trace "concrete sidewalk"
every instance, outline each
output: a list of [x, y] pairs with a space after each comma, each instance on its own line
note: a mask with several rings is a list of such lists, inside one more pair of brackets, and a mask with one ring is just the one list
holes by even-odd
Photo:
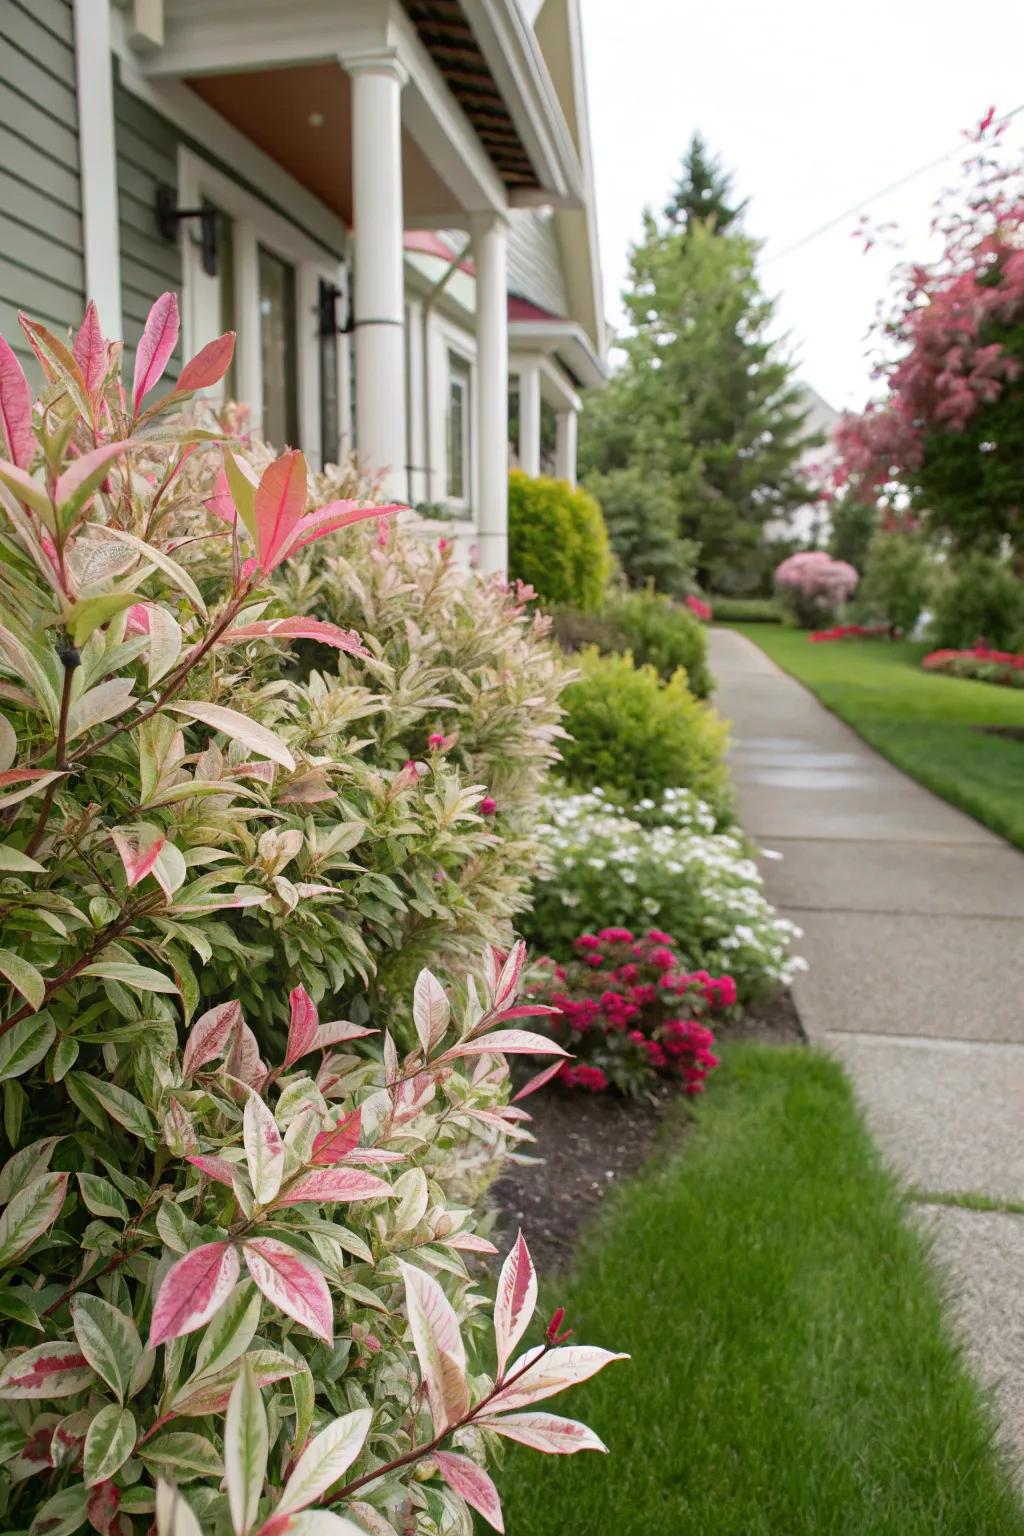
[[[731, 760], [744, 828], [761, 846], [784, 856], [761, 861], [768, 895], [805, 930], [796, 947], [810, 965], [793, 988], [801, 1020], [810, 1040], [838, 1053], [850, 1072], [886, 1159], [917, 1189], [953, 1194], [969, 1191], [1024, 1202], [1024, 855], [893, 768], [742, 635], [714, 629], [710, 636], [717, 709], [732, 722]], [[957, 1308], [983, 1378], [995, 1387], [1008, 1440], [1024, 1456], [1024, 1217], [931, 1205], [923, 1208], [952, 1276]]]

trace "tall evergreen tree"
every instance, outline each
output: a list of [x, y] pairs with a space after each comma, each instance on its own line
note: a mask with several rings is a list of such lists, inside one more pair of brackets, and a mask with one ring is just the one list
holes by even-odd
[[715, 232], [723, 235], [739, 219], [747, 206], [746, 201], [734, 204], [732, 200], [732, 176], [722, 168], [719, 160], [711, 154], [701, 134], [695, 131], [683, 159], [679, 180], [664, 210], [666, 219], [671, 227], [686, 229], [695, 221], [710, 223]]
[[[756, 271], [757, 243], [739, 232], [723, 232], [715, 220], [687, 216], [685, 199], [679, 200], [679, 217], [668, 217], [663, 226], [647, 213], [642, 238], [633, 251], [624, 300], [631, 327], [621, 342], [627, 361], [610, 385], [609, 410], [598, 412], [605, 429], [584, 434], [584, 463], [597, 477], [629, 466], [671, 492], [679, 538], [699, 544], [698, 575], [704, 584], [721, 591], [755, 590], [764, 568], [763, 527], [807, 502], [807, 492], [797, 468], [802, 453], [816, 441], [805, 429], [805, 409], [785, 347], [770, 338], [774, 304], [762, 292]], [[730, 181], [716, 170], [718, 191], [727, 200]], [[733, 220], [739, 212], [723, 202]], [[703, 144], [697, 159], [707, 164]]]

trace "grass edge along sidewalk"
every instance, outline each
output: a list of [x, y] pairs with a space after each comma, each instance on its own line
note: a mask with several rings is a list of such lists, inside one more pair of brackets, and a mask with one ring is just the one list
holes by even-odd
[[631, 1536], [1021, 1536], [1024, 1518], [1007, 1463], [996, 1447], [988, 1404], [951, 1337], [925, 1237], [872, 1145], [840, 1065], [805, 1049], [733, 1044], [680, 1152], [654, 1159], [646, 1173], [617, 1192], [581, 1249], [572, 1276], [549, 1287], [544, 1301], [567, 1305], [567, 1323], [632, 1354], [632, 1362], [580, 1388], [569, 1411], [594, 1427], [611, 1449], [608, 1458], [538, 1460], [516, 1452], [514, 1474], [504, 1479], [507, 1527], [537, 1536], [589, 1536], [601, 1530]]
[[1024, 728], [1024, 690], [923, 672], [918, 663], [931, 647], [918, 643], [863, 640], [811, 643], [807, 632], [776, 625], [738, 623], [726, 626], [755, 643], [771, 660], [811, 691], [823, 705], [849, 724], [867, 743], [909, 776], [1019, 847], [1024, 849], [1024, 742], [989, 732], [985, 727]]

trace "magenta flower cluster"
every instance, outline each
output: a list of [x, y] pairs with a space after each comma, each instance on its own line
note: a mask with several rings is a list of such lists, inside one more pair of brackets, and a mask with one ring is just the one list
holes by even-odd
[[556, 1078], [565, 1086], [599, 1092], [611, 1086], [636, 1094], [653, 1076], [670, 1076], [689, 1094], [703, 1093], [708, 1074], [718, 1065], [712, 1029], [703, 1021], [709, 1010], [731, 1008], [736, 1002], [736, 986], [731, 976], [712, 977], [706, 970], [689, 970], [671, 935], [654, 929], [639, 938], [626, 928], [607, 928], [595, 933], [584, 933], [574, 941], [574, 958], [565, 964], [547, 961], [545, 979], [533, 995], [561, 1011], [548, 1022], [552, 1035], [574, 1055], [560, 1068]]

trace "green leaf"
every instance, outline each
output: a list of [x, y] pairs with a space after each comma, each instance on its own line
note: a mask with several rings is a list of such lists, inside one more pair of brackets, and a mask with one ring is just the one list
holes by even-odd
[[40, 1319], [37, 1306], [33, 1305], [34, 1292], [25, 1287], [16, 1290], [10, 1287], [0, 1287], [0, 1314], [39, 1331], [44, 1331], [44, 1326]]
[[70, 1536], [86, 1522], [88, 1497], [87, 1490], [83, 1484], [76, 1484], [57, 1493], [43, 1504], [36, 1514], [29, 1529], [30, 1536]]
[[173, 1431], [164, 1433], [140, 1448], [139, 1455], [146, 1465], [177, 1483], [187, 1482], [197, 1477], [222, 1478], [224, 1470], [222, 1457], [214, 1444], [203, 1436], [191, 1432]]
[[86, 1173], [79, 1173], [77, 1177], [83, 1201], [90, 1213], [96, 1216], [117, 1218], [127, 1222], [129, 1215], [128, 1207], [123, 1197], [109, 1181], [97, 1175]]
[[97, 629], [117, 614], [141, 600], [140, 594], [133, 592], [116, 592], [85, 598], [70, 605], [63, 617], [64, 626], [70, 630], [74, 645], [80, 648]]
[[113, 980], [140, 992], [157, 993], [177, 993], [178, 989], [173, 979], [152, 968], [128, 962], [100, 960], [85, 967], [79, 974], [96, 976]]
[[117, 1307], [97, 1297], [80, 1293], [71, 1300], [71, 1309], [74, 1332], [82, 1353], [96, 1372], [116, 1394], [119, 1402], [123, 1402], [142, 1351], [141, 1341], [132, 1319]]
[[0, 1204], [5, 1204], [23, 1187], [47, 1171], [54, 1151], [61, 1138], [53, 1136], [35, 1141], [13, 1155], [0, 1170]]
[[245, 1358], [228, 1403], [224, 1432], [224, 1453], [228, 1499], [235, 1533], [248, 1533], [256, 1523], [260, 1498], [266, 1473], [268, 1450], [268, 1425], [261, 1394], [250, 1361]]
[[80, 1050], [79, 1042], [72, 1037], [65, 1037], [58, 1041], [50, 1064], [49, 1077], [53, 1083], [60, 1082], [75, 1063], [78, 1057]]
[[131, 1454], [135, 1446], [137, 1436], [136, 1421], [131, 1411], [109, 1403], [97, 1413], [89, 1427], [85, 1440], [83, 1456], [83, 1471], [87, 1487], [91, 1487], [114, 1476]]
[[240, 519], [252, 539], [254, 546], [258, 547], [258, 529], [255, 511], [255, 499], [257, 487], [249, 477], [242, 462], [236, 459], [229, 449], [224, 451], [224, 468], [230, 491]]
[[5, 949], [0, 949], [0, 972], [36, 1011], [41, 1008], [45, 997], [45, 982], [39, 971], [32, 965], [21, 957]]
[[155, 1130], [155, 1124], [150, 1113], [138, 1098], [119, 1086], [105, 1081], [83, 1072], [77, 1072], [64, 1079], [70, 1088], [72, 1080], [85, 1086], [92, 1096], [115, 1121], [138, 1137], [151, 1136]]
[[30, 857], [20, 850], [13, 848], [8, 845], [0, 845], [0, 872], [23, 873], [45, 872], [45, 867], [36, 860]]
[[56, 1221], [65, 1200], [69, 1173], [57, 1172], [42, 1175], [16, 1193], [0, 1218], [0, 1267], [9, 1265], [26, 1251], [36, 1239]]
[[235, 1287], [222, 1307], [207, 1327], [200, 1342], [192, 1379], [215, 1373], [232, 1363], [246, 1351], [258, 1327], [261, 1313], [261, 1297], [251, 1281], [244, 1281]]
[[38, 1013], [23, 1019], [0, 1038], [0, 1081], [21, 1076], [41, 1061], [55, 1039], [56, 1031], [49, 1013]]

